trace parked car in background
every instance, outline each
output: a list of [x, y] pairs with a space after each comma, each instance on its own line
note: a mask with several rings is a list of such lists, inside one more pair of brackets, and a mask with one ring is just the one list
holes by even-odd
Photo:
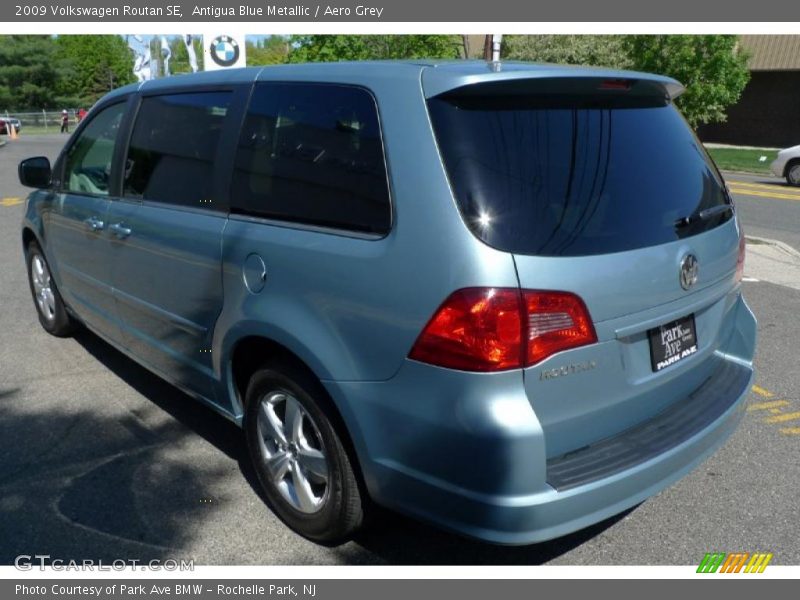
[[781, 150], [770, 166], [771, 170], [776, 176], [785, 178], [788, 184], [794, 186], [800, 186], [800, 145], [798, 145]]
[[10, 133], [9, 126], [13, 126], [16, 133], [19, 133], [21, 129], [21, 123], [19, 119], [11, 117], [0, 117], [0, 134], [8, 135]]
[[464, 534], [504, 544], [533, 543], [570, 533], [630, 508], [687, 474], [718, 448], [738, 425], [752, 379], [757, 324], [741, 293], [745, 243], [734, 205], [715, 166], [672, 102], [684, 88], [668, 77], [623, 71], [510, 63], [418, 62], [314, 64], [208, 72], [130, 85], [108, 94], [82, 121], [52, 168], [46, 157], [28, 159], [19, 166], [21, 182], [33, 188], [20, 231], [33, 300], [43, 329], [62, 337], [81, 325], [243, 428], [255, 471], [275, 513], [302, 535], [324, 543], [344, 539], [361, 524], [368, 499]]

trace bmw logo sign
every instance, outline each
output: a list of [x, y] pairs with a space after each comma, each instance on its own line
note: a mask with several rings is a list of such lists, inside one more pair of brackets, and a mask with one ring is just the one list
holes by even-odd
[[229, 67], [235, 64], [238, 60], [240, 55], [240, 51], [238, 43], [232, 38], [226, 35], [221, 35], [214, 38], [209, 47], [211, 57], [214, 62], [221, 67]]

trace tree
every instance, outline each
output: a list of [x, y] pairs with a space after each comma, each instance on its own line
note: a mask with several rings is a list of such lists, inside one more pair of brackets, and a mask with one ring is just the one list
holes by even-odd
[[39, 110], [45, 107], [52, 107], [55, 102], [57, 83], [59, 79], [59, 72], [53, 39], [49, 36], [25, 35], [0, 36], [0, 108], [4, 110], [13, 110], [17, 111], [29, 109]]
[[515, 35], [505, 37], [503, 45], [503, 57], [507, 59], [564, 64], [586, 65], [628, 69], [632, 63], [625, 44], [624, 36], [614, 35]]
[[686, 87], [686, 92], [675, 102], [693, 128], [706, 123], [726, 121], [726, 108], [737, 102], [750, 76], [747, 66], [748, 55], [738, 46], [738, 37], [734, 35], [634, 35], [625, 37], [625, 46], [635, 69], [674, 77]]
[[725, 121], [725, 110], [738, 100], [749, 78], [746, 54], [739, 48], [737, 36], [729, 35], [535, 35], [531, 36], [509, 36], [504, 43], [504, 58], [571, 64], [579, 64], [630, 69], [666, 75], [676, 79], [686, 87], [686, 92], [675, 102], [693, 128], [706, 123]]
[[260, 40], [246, 42], [247, 62], [247, 66], [253, 66], [279, 64], [286, 63], [288, 59], [289, 49], [289, 41], [286, 37], [274, 35]]
[[416, 59], [427, 58], [450, 59], [458, 58], [462, 44], [461, 37], [454, 35], [308, 35], [304, 36], [294, 36], [290, 39], [291, 49], [289, 53], [289, 62], [321, 62], [351, 60], [389, 59]]
[[90, 106], [106, 93], [112, 90], [135, 80], [132, 72], [133, 62], [132, 56], [123, 38], [117, 35], [63, 35], [56, 38], [57, 54], [65, 67], [66, 72], [61, 79], [60, 92], [65, 96], [77, 98], [80, 104]]

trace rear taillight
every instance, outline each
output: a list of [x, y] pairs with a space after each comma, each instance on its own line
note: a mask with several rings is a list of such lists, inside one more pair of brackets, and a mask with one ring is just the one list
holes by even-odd
[[455, 292], [441, 305], [418, 338], [408, 357], [415, 360], [443, 367], [471, 371], [498, 371], [530, 366], [542, 361], [557, 352], [596, 342], [596, 336], [589, 314], [583, 302], [576, 295], [564, 292], [532, 291], [509, 288], [467, 288]]
[[522, 302], [519, 290], [506, 288], [468, 288], [453, 292], [438, 309], [417, 340], [409, 356], [415, 360], [449, 368], [471, 371], [494, 371], [519, 368], [522, 349], [522, 323], [521, 318]]
[[741, 282], [743, 277], [746, 251], [746, 240], [740, 223], [738, 228], [739, 234], [739, 244], [735, 278], [735, 282]]
[[595, 330], [587, 309], [579, 297], [571, 293], [542, 291], [523, 291], [528, 324], [526, 367], [542, 361], [557, 352], [590, 344], [597, 341]]

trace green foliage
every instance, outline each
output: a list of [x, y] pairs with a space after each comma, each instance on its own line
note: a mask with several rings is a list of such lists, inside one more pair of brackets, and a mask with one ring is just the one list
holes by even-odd
[[0, 108], [5, 109], [36, 108], [54, 106], [59, 75], [55, 46], [50, 36], [24, 35], [12, 35], [10, 36], [0, 36]]
[[[510, 59], [629, 68], [672, 76], [686, 86], [687, 92], [676, 102], [692, 126], [726, 120], [725, 109], [738, 100], [748, 80], [747, 57], [738, 47], [738, 37], [729, 35], [532, 35], [534, 36], [505, 36], [503, 58]], [[38, 110], [46, 108], [89, 106], [109, 90], [133, 81], [133, 57], [122, 37], [117, 35], [68, 35], [58, 36], [13, 35], [0, 37], [0, 110]], [[248, 65], [307, 62], [380, 59], [459, 58], [464, 45], [462, 37], [455, 35], [308, 35], [291, 37], [273, 36], [247, 45]], [[190, 71], [187, 53], [179, 36], [169, 40], [172, 51], [171, 70], [176, 74]], [[201, 69], [203, 57], [201, 41], [197, 37], [195, 47]]]
[[272, 36], [253, 42], [246, 42], [247, 66], [254, 66], [278, 64], [287, 63], [289, 52], [289, 43], [288, 39], [282, 36]]
[[707, 123], [726, 121], [726, 108], [737, 102], [750, 76], [747, 66], [747, 55], [738, 48], [738, 37], [733, 35], [634, 35], [625, 37], [625, 44], [635, 69], [663, 74], [675, 78], [686, 87], [686, 91], [676, 102], [692, 128]]
[[289, 62], [295, 63], [306, 62], [324, 62], [348, 60], [405, 59], [435, 58], [440, 59], [458, 59], [462, 43], [460, 36], [452, 35], [307, 35], [305, 36], [294, 36], [290, 39], [291, 49], [289, 53]]
[[600, 66], [615, 68], [628, 68], [633, 63], [627, 52], [623, 36], [617, 35], [513, 35], [504, 37], [503, 48], [504, 59], [566, 64]]
[[738, 37], [733, 35], [631, 35], [619, 36], [597, 35], [536, 35], [532, 36], [508, 36], [504, 41], [504, 58], [571, 64], [579, 64], [638, 70], [670, 76], [681, 82], [688, 90], [675, 102], [693, 128], [706, 123], [725, 121], [727, 107], [737, 102], [749, 78], [746, 54], [738, 48]]
[[118, 87], [134, 81], [132, 70], [132, 56], [123, 38], [116, 35], [63, 35], [56, 39], [57, 52], [66, 72], [59, 83], [62, 95], [79, 99], [80, 104], [90, 106], [106, 93]]

